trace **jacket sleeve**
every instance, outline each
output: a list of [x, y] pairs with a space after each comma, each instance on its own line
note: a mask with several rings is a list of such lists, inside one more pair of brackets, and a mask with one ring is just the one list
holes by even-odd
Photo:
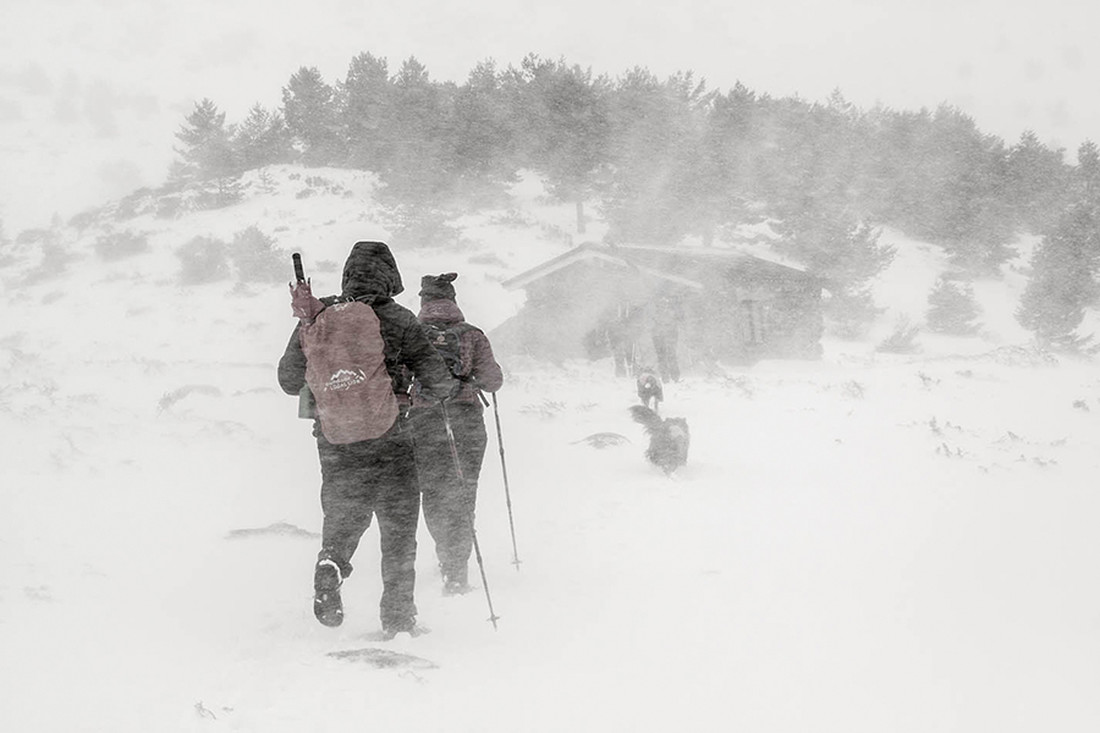
[[302, 349], [299, 337], [300, 324], [295, 326], [283, 355], [279, 361], [278, 370], [278, 381], [284, 392], [290, 395], [297, 395], [306, 383], [305, 377], [306, 369], [306, 358]]
[[411, 317], [402, 331], [402, 346], [401, 351], [403, 363], [420, 383], [424, 396], [437, 400], [442, 400], [452, 396], [457, 390], [460, 383], [453, 378], [445, 362], [428, 340], [421, 326], [415, 317]]
[[502, 369], [496, 361], [489, 341], [486, 335], [480, 330], [472, 330], [468, 333], [472, 346], [472, 367], [469, 374], [472, 380], [481, 390], [493, 393], [499, 390], [503, 383], [503, 376]]

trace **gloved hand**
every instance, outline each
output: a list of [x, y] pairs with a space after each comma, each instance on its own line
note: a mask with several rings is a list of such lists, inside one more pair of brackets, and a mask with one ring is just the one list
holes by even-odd
[[313, 296], [311, 290], [311, 281], [307, 280], [290, 284], [292, 312], [303, 324], [310, 324], [325, 307], [320, 300]]

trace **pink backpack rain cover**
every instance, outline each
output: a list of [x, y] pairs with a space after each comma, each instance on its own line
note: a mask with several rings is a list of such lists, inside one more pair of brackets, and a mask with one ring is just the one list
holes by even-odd
[[384, 360], [383, 342], [378, 317], [370, 306], [357, 301], [336, 303], [324, 309], [311, 324], [301, 326], [300, 342], [307, 360], [306, 381], [314, 396], [323, 435], [331, 444], [344, 444], [378, 438], [390, 429], [398, 415], [398, 405]]

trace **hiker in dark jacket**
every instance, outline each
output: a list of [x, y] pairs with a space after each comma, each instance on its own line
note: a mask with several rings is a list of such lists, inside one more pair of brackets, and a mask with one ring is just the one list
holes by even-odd
[[[419, 377], [413, 391], [413, 407], [409, 415], [414, 434], [425, 521], [435, 544], [447, 596], [468, 592], [468, 561], [472, 551], [477, 486], [487, 443], [482, 392], [496, 392], [502, 386], [503, 376], [486, 335], [478, 328], [465, 322], [464, 315], [456, 303], [453, 283], [458, 274], [448, 273], [439, 276], [425, 275], [421, 281], [421, 308], [418, 317], [423, 324], [433, 324], [457, 334], [458, 352], [457, 376], [462, 385], [457, 395], [443, 405], [426, 397], [419, 388]], [[444, 408], [452, 431], [461, 469], [461, 479], [457, 471], [444, 419]]]
[[620, 304], [606, 322], [606, 335], [613, 359], [616, 377], [637, 376], [638, 366], [637, 362], [639, 334], [642, 310], [631, 304]]
[[676, 298], [667, 295], [660, 298], [654, 305], [651, 323], [651, 333], [658, 364], [661, 382], [678, 382], [680, 378], [680, 370], [677, 355], [677, 348], [679, 325], [683, 320], [683, 312], [679, 302]]
[[[416, 545], [420, 498], [411, 433], [404, 417], [412, 373], [419, 382], [425, 400], [438, 402], [450, 395], [457, 386], [446, 365], [428, 341], [415, 315], [392, 299], [404, 289], [392, 254], [384, 242], [355, 243], [343, 269], [342, 296], [322, 299], [326, 307], [340, 299], [354, 299], [369, 305], [377, 316], [384, 345], [384, 359], [401, 412], [387, 432], [375, 439], [343, 444], [329, 443], [315, 419], [313, 433], [316, 438], [322, 474], [321, 503], [324, 516], [321, 544], [314, 576], [314, 612], [321, 624], [338, 626], [344, 616], [339, 586], [352, 572], [351, 559], [374, 514], [379, 522], [383, 592], [379, 611], [384, 635], [391, 636], [401, 632], [416, 633], [414, 594]], [[299, 339], [300, 324], [293, 332], [278, 367], [279, 384], [285, 392], [296, 396], [305, 384], [306, 358]]]

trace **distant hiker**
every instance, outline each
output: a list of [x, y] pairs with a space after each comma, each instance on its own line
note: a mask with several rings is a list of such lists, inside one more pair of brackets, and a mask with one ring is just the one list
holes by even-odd
[[668, 295], [662, 297], [654, 304], [651, 320], [651, 333], [660, 375], [662, 382], [679, 382], [680, 372], [677, 355], [678, 329], [683, 316], [679, 301]]
[[623, 304], [618, 306], [615, 312], [607, 322], [607, 332], [608, 342], [612, 353], [616, 376], [623, 377], [635, 374], [636, 368], [638, 324], [641, 310], [635, 306]]
[[[352, 571], [351, 559], [374, 514], [380, 530], [382, 585], [380, 615], [384, 636], [417, 632], [414, 598], [416, 543], [420, 501], [411, 433], [404, 417], [412, 373], [419, 382], [424, 402], [437, 402], [451, 394], [456, 384], [443, 360], [431, 346], [414, 314], [392, 300], [404, 288], [391, 250], [383, 242], [365, 241], [355, 243], [343, 268], [342, 295], [325, 298], [315, 321], [306, 317], [296, 326], [278, 366], [278, 379], [283, 391], [296, 396], [309, 379], [320, 413], [314, 425], [322, 476], [321, 503], [324, 516], [321, 544], [314, 576], [314, 613], [325, 626], [338, 626], [344, 618], [340, 587]], [[340, 411], [340, 398], [377, 376], [366, 366], [339, 367], [339, 356], [328, 352], [363, 350], [373, 342], [378, 348], [383, 379], [389, 380], [388, 404], [376, 415], [361, 407], [350, 417]], [[361, 440], [357, 418], [374, 437]], [[324, 368], [332, 372], [315, 387], [318, 370]], [[347, 323], [376, 325], [349, 332]], [[381, 424], [368, 424], [380, 414]]]
[[[420, 393], [419, 377], [413, 387], [410, 420], [415, 438], [416, 456], [426, 525], [434, 541], [447, 596], [468, 591], [468, 563], [472, 549], [478, 481], [487, 444], [482, 392], [496, 392], [503, 384], [502, 371], [494, 357], [490, 343], [483, 331], [467, 322], [457, 303], [453, 282], [457, 277], [456, 272], [437, 275], [424, 275], [421, 281], [419, 318], [427, 332], [429, 341], [435, 345], [461, 384], [458, 394], [444, 406]], [[452, 447], [457, 451], [463, 483], [456, 469]], [[444, 417], [449, 421], [454, 438], [454, 447], [447, 433]]]

